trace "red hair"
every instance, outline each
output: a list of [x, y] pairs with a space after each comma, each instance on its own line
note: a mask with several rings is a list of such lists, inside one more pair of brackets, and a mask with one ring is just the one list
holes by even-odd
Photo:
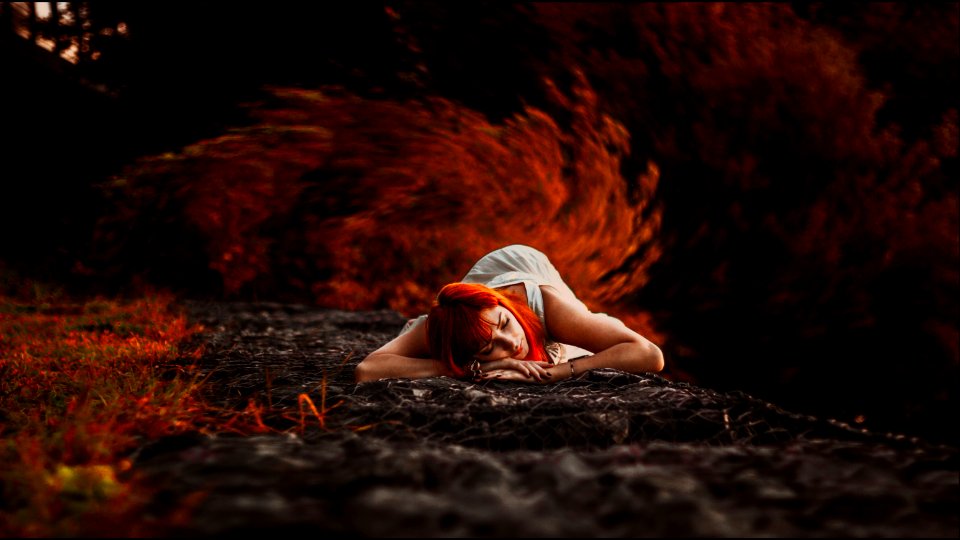
[[448, 284], [442, 288], [428, 316], [427, 325], [428, 344], [432, 355], [448, 366], [456, 376], [465, 376], [465, 367], [473, 360], [473, 356], [489, 342], [492, 336], [492, 327], [479, 316], [481, 312], [499, 305], [511, 312], [517, 320], [527, 339], [529, 350], [525, 360], [549, 361], [544, 345], [545, 336], [543, 326], [539, 318], [528, 306], [526, 300], [509, 293], [501, 292], [481, 284], [456, 282]]

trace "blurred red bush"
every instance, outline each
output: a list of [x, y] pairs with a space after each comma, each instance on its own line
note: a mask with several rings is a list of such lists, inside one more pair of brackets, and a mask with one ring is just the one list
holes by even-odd
[[[546, 113], [530, 107], [499, 125], [445, 99], [410, 102], [365, 99], [331, 89], [319, 91], [274, 88], [275, 101], [254, 111], [260, 123], [191, 145], [179, 153], [142, 159], [107, 186], [116, 210], [99, 224], [99, 239], [112, 250], [141, 249], [143, 245], [172, 243], [161, 238], [184, 228], [203, 240], [202, 249], [178, 254], [185, 259], [200, 257], [221, 276], [226, 295], [282, 291], [321, 305], [350, 309], [389, 307], [410, 314], [426, 310], [441, 285], [460, 278], [483, 253], [510, 243], [527, 243], [546, 252], [586, 303], [605, 309], [643, 285], [646, 269], [658, 256], [659, 211], [650, 204], [659, 176], [653, 163], [639, 178], [624, 180], [619, 163], [629, 147], [628, 134], [621, 124], [599, 112], [596, 96], [582, 77], [570, 98], [554, 91], [557, 106], [568, 111], [573, 122], [564, 130]], [[606, 276], [633, 256], [635, 272]], [[131, 260], [117, 252], [114, 260]]]

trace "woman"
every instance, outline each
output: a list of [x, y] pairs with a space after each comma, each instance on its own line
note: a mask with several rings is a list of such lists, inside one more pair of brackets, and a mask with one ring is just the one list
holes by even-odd
[[355, 375], [358, 382], [388, 378], [418, 378], [438, 376], [467, 377], [477, 381], [495, 379], [542, 383], [557, 381], [576, 376], [590, 369], [605, 367], [631, 372], [657, 372], [663, 368], [663, 355], [658, 347], [614, 318], [604, 314], [591, 312], [576, 297], [544, 254], [528, 246], [512, 245], [491, 252], [480, 259], [461, 281], [443, 287], [429, 314], [410, 320], [397, 337], [368, 355], [356, 368]]

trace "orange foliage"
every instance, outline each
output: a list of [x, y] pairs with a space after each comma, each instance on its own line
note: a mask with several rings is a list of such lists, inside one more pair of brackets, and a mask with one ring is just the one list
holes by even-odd
[[[603, 283], [602, 277], [636, 251], [649, 247], [652, 260], [657, 256], [654, 241], [658, 213], [646, 220], [641, 216], [648, 197], [633, 205], [626, 199], [627, 184], [619, 174], [620, 158], [628, 149], [627, 133], [620, 124], [598, 113], [595, 94], [583, 83], [575, 99], [564, 104], [575, 114], [572, 127], [565, 133], [543, 112], [530, 108], [499, 126], [441, 99], [430, 102], [429, 108], [411, 105], [390, 112], [402, 115], [393, 122], [380, 111], [369, 113], [378, 125], [340, 131], [344, 152], [332, 159], [333, 169], [345, 168], [344, 161], [360, 170], [355, 181], [358, 210], [347, 217], [321, 218], [307, 232], [307, 245], [321, 247], [330, 255], [333, 277], [313, 286], [319, 304], [355, 309], [385, 304], [406, 313], [425, 310], [441, 285], [459, 278], [484, 253], [510, 243], [525, 243], [547, 252], [574, 289], [589, 303], [609, 303], [644, 283], [642, 272]], [[333, 102], [316, 121], [321, 125], [337, 125], [326, 115], [351, 109]], [[652, 165], [648, 174], [638, 180], [647, 195], [656, 187], [657, 171]], [[383, 144], [384, 138], [399, 149], [379, 156], [372, 145]], [[353, 102], [355, 107], [396, 108], [398, 104]]]
[[[794, 395], [803, 401], [813, 387], [830, 393], [870, 371], [877, 381], [842, 394], [851, 410], [868, 401], [899, 414], [886, 397], [900, 380], [875, 366], [874, 359], [919, 358], [917, 369], [949, 378], [957, 363], [956, 300], [958, 268], [956, 152], [957, 140], [956, 74], [939, 66], [956, 64], [957, 8], [857, 5], [848, 21], [843, 7], [791, 4], [656, 3], [536, 4], [496, 11], [503, 16], [476, 20], [468, 10], [434, 10], [401, 1], [390, 14], [420, 91], [450, 93], [417, 101], [365, 99], [330, 87], [319, 91], [273, 88], [273, 99], [253, 110], [257, 124], [130, 167], [113, 187], [117, 208], [99, 230], [107, 245], [165, 246], [163, 253], [141, 249], [126, 259], [149, 269], [170, 260], [187, 268], [196, 258], [219, 276], [228, 295], [294, 298], [342, 308], [391, 307], [409, 315], [424, 311], [440, 286], [461, 276], [481, 254], [508, 243], [527, 243], [547, 253], [577, 293], [594, 309], [612, 311], [643, 332], [651, 333], [649, 308], [671, 340], [665, 344], [670, 366], [688, 368], [701, 382], [783, 394], [771, 381], [797, 379]], [[507, 102], [537, 102], [496, 121], [460, 104], [467, 101], [501, 118]], [[729, 362], [731, 338], [747, 331], [752, 345]], [[540, 95], [531, 95], [522, 75], [536, 73], [548, 81]], [[844, 371], [822, 381], [810, 357]], [[943, 18], [930, 37], [921, 22]], [[942, 393], [917, 389], [918, 400]], [[476, 36], [477, 43], [463, 44], [462, 35]], [[929, 89], [936, 99], [920, 104]], [[189, 242], [201, 238], [200, 252]]]
[[[624, 179], [620, 174], [621, 159], [629, 150], [629, 134], [619, 122], [599, 112], [597, 97], [581, 74], [572, 96], [551, 91], [559, 106], [571, 114], [572, 123], [565, 129], [543, 111], [530, 107], [499, 125], [444, 98], [415, 102], [365, 100], [330, 88], [320, 91], [275, 88], [276, 103], [254, 110], [260, 124], [187, 147], [182, 153], [143, 160], [114, 183], [124, 201], [114, 221], [122, 226], [156, 210], [145, 209], [146, 201], [173, 215], [182, 215], [205, 241], [208, 264], [222, 276], [225, 292], [233, 293], [278, 279], [300, 289], [320, 305], [352, 309], [390, 307], [408, 314], [426, 310], [441, 285], [460, 278], [481, 255], [504, 244], [525, 243], [545, 251], [587, 304], [606, 309], [645, 282], [644, 270], [658, 257], [659, 210], [650, 203], [660, 175], [652, 163], [640, 178]], [[633, 274], [606, 275], [633, 256]]]

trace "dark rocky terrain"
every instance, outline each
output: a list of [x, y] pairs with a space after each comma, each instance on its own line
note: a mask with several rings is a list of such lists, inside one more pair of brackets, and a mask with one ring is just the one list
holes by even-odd
[[833, 421], [792, 413], [742, 393], [721, 393], [655, 376], [598, 370], [580, 378], [542, 386], [497, 382], [477, 384], [444, 378], [353, 383], [352, 368], [364, 355], [395, 335], [405, 321], [395, 312], [348, 312], [278, 304], [187, 303], [191, 317], [205, 326], [202, 368], [209, 376], [210, 399], [240, 410], [252, 399], [298, 414], [298, 396], [305, 392], [318, 407], [329, 406], [323, 428], [308, 414], [306, 430], [255, 436], [181, 436], [160, 440], [140, 450], [134, 467], [158, 486], [153, 508], [159, 514], [190, 500], [193, 512], [172, 534], [216, 536], [252, 532], [292, 532], [346, 536], [488, 536], [957, 537], [959, 498], [957, 449], [895, 434], [871, 433]]

